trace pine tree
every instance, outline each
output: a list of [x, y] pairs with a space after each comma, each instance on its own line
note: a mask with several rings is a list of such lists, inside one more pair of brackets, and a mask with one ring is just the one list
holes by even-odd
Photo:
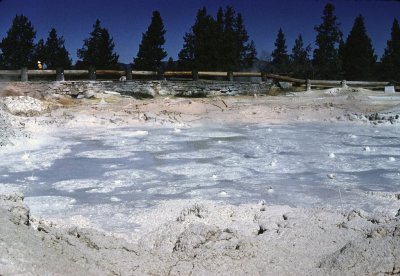
[[63, 37], [58, 37], [56, 31], [53, 27], [49, 33], [45, 46], [46, 50], [46, 57], [44, 61], [46, 64], [48, 69], [55, 69], [59, 68], [69, 69], [71, 66], [71, 59], [69, 58], [69, 54], [65, 47]]
[[163, 46], [165, 44], [165, 40], [164, 36], [166, 32], [164, 26], [160, 13], [158, 11], [154, 11], [152, 16], [151, 23], [148, 28], [147, 32], [142, 35], [142, 39], [137, 56], [134, 60], [134, 68], [141, 70], [156, 70], [160, 68], [163, 60], [167, 55], [166, 51], [164, 51]]
[[274, 72], [283, 73], [287, 72], [289, 63], [289, 57], [287, 53], [287, 49], [285, 37], [283, 32], [281, 28], [280, 28], [278, 32], [276, 40], [274, 46], [275, 44], [275, 49], [272, 53], [272, 58], [273, 58], [272, 62], [273, 70]]
[[0, 48], [2, 52], [2, 67], [8, 69], [19, 69], [34, 64], [34, 40], [36, 36], [36, 33], [31, 23], [26, 16], [22, 15], [16, 15], [13, 20], [11, 28], [9, 29], [5, 38], [3, 38], [0, 44]]
[[309, 78], [311, 73], [311, 62], [309, 57], [311, 49], [310, 45], [304, 47], [304, 44], [303, 39], [301, 35], [297, 35], [299, 36], [295, 39], [294, 47], [292, 48], [292, 52], [290, 58], [290, 66], [295, 76], [301, 78]]
[[221, 34], [223, 38], [222, 47], [221, 52], [217, 54], [221, 57], [220, 64], [222, 70], [231, 71], [238, 70], [240, 58], [239, 54], [240, 52], [239, 47], [238, 35], [236, 31], [237, 27], [237, 23], [235, 11], [231, 6], [227, 6], [225, 10], [224, 17], [224, 27], [223, 34]]
[[178, 56], [178, 67], [182, 70], [191, 70], [195, 68], [195, 43], [194, 34], [191, 32], [187, 32], [189, 33], [185, 33], [184, 39], [184, 43], [183, 47], [179, 53]]
[[384, 53], [381, 60], [382, 64], [381, 69], [382, 74], [381, 78], [384, 80], [388, 80], [392, 81], [393, 80], [400, 81], [400, 28], [398, 20], [394, 19], [391, 31], [391, 38], [387, 42], [387, 46], [384, 51]]
[[320, 78], [331, 79], [338, 79], [341, 75], [341, 64], [337, 46], [340, 43], [342, 35], [341, 31], [339, 29], [340, 24], [337, 21], [337, 17], [333, 13], [335, 8], [332, 4], [328, 3], [325, 7], [323, 12], [322, 21], [323, 21], [320, 25], [315, 27], [315, 31], [317, 32], [316, 43], [317, 47], [314, 51], [314, 56], [313, 63], [316, 76]]
[[37, 63], [39, 60], [42, 64], [46, 63], [46, 60], [47, 50], [43, 39], [40, 39], [36, 45], [34, 47], [34, 52], [32, 62], [32, 64], [30, 64], [30, 67], [37, 69]]
[[111, 69], [118, 68], [118, 60], [119, 56], [113, 52], [115, 47], [112, 37], [111, 39], [107, 29], [101, 27], [99, 19], [98, 18], [93, 26], [93, 30], [90, 34], [89, 38], [84, 40], [84, 44], [82, 48], [77, 51], [78, 56], [81, 60], [77, 62], [84, 68], [94, 67], [97, 69]]
[[222, 7], [219, 7], [217, 13], [216, 19], [216, 23], [214, 41], [214, 52], [215, 64], [214, 70], [216, 70], [221, 71], [225, 69], [223, 67], [224, 59], [223, 55], [220, 54], [224, 52], [224, 35], [223, 37], [225, 25], [224, 20], [224, 12]]
[[241, 14], [239, 12], [236, 18], [235, 32], [237, 37], [237, 55], [238, 61], [234, 63], [236, 65], [234, 69], [237, 70], [248, 69], [252, 67], [256, 59], [257, 53], [253, 39], [248, 43], [249, 37], [246, 28], [245, 28], [243, 19]]
[[172, 59], [174, 58], [170, 57], [169, 58], [166, 65], [165, 66], [165, 70], [171, 71], [175, 71], [177, 69], [176, 66], [176, 62]]
[[244, 48], [244, 50], [241, 55], [240, 70], [245, 69], [245, 70], [252, 69], [252, 68], [255, 63], [257, 59], [257, 53], [254, 41], [252, 39], [249, 44], [247, 44]]
[[218, 62], [220, 59], [218, 49], [220, 49], [219, 41], [219, 35], [217, 31], [217, 26], [216, 22], [212, 16], [208, 15], [206, 10], [204, 7], [198, 14], [195, 25], [193, 27], [194, 40], [195, 44], [194, 45], [195, 69], [204, 70], [215, 70], [219, 66]]
[[201, 70], [211, 70], [234, 71], [252, 67], [253, 63], [256, 59], [257, 52], [253, 41], [248, 41], [249, 37], [245, 28], [241, 14], [236, 14], [232, 7], [227, 7], [224, 11], [219, 7], [216, 19], [208, 15], [205, 8], [198, 11], [195, 23], [192, 27], [190, 32], [186, 33], [184, 37], [184, 45], [178, 56], [179, 57], [178, 64], [181, 69], [190, 70], [194, 69]]
[[186, 33], [184, 37], [184, 44], [183, 48], [178, 55], [180, 67], [189, 70], [213, 70], [216, 65], [216, 58], [217, 54], [215, 45], [216, 33], [216, 24], [214, 19], [208, 14], [206, 8], [203, 8], [197, 12], [195, 24], [192, 27], [190, 32]]
[[371, 40], [367, 35], [363, 17], [360, 14], [355, 20], [354, 24], [346, 41], [343, 48], [342, 53], [343, 68], [344, 74], [346, 80], [372, 80], [374, 76], [374, 71], [375, 67], [376, 59], [372, 45]]

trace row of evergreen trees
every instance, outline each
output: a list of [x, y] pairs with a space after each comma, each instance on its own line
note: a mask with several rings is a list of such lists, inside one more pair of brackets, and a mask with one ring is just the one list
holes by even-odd
[[[392, 26], [391, 36], [380, 62], [378, 62], [370, 39], [367, 34], [363, 16], [358, 16], [345, 42], [338, 21], [334, 13], [334, 6], [328, 3], [324, 9], [321, 24], [315, 27], [316, 35], [316, 47], [311, 58], [311, 45], [305, 45], [301, 34], [296, 38], [291, 54], [287, 52], [286, 40], [283, 30], [279, 29], [270, 60], [262, 62], [258, 61], [254, 42], [250, 40], [241, 14], [235, 12], [232, 7], [220, 8], [215, 18], [208, 14], [205, 8], [198, 10], [195, 23], [185, 35], [183, 48], [179, 53], [177, 63], [170, 58], [166, 66], [162, 61], [168, 56], [163, 47], [165, 43], [165, 31], [163, 21], [158, 11], [153, 12], [151, 23], [142, 38], [137, 55], [133, 61], [133, 68], [140, 70], [157, 70], [163, 67], [167, 69], [239, 71], [252, 68], [278, 73], [289, 73], [297, 77], [311, 78], [359, 80], [371, 80], [379, 78], [387, 80], [400, 80], [400, 31], [399, 22], [395, 19]], [[36, 33], [30, 21], [24, 15], [16, 15], [6, 37], [0, 43], [0, 67], [7, 69], [15, 69], [26, 67], [34, 68], [38, 59], [50, 69], [61, 67], [68, 69], [72, 64], [62, 36], [58, 36], [54, 28], [50, 30], [47, 40], [40, 39], [35, 45]], [[100, 21], [96, 20], [89, 38], [85, 39], [82, 48], [77, 50], [78, 59], [75, 68], [114, 69], [119, 67], [118, 56], [114, 51], [114, 42], [107, 29], [102, 27]]]
[[310, 58], [311, 52], [311, 45], [305, 46], [301, 34], [296, 39], [291, 54], [288, 55], [285, 36], [281, 28], [279, 29], [275, 43], [275, 48], [271, 56], [272, 60], [269, 67], [272, 72], [291, 72], [294, 76], [306, 78], [339, 79], [354, 80], [373, 80], [377, 79], [394, 80], [400, 80], [400, 31], [399, 22], [395, 18], [392, 27], [391, 38], [388, 42], [380, 63], [377, 62], [377, 57], [374, 51], [371, 40], [367, 34], [363, 16], [359, 15], [355, 20], [354, 24], [345, 42], [344, 41], [337, 18], [334, 14], [334, 6], [331, 4], [327, 4], [324, 10], [321, 24], [314, 28], [317, 33], [316, 42], [316, 47], [313, 52], [313, 59]]

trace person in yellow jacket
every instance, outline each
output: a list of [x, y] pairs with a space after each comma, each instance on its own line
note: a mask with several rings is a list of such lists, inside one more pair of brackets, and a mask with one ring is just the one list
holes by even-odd
[[41, 62], [39, 61], [37, 62], [38, 70], [43, 70], [43, 67]]

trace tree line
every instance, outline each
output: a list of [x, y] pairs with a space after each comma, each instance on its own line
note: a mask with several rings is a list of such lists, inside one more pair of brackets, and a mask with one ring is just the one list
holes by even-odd
[[[150, 25], [142, 37], [138, 52], [131, 65], [135, 70], [199, 70], [222, 71], [240, 71], [254, 69], [270, 72], [288, 74], [296, 77], [318, 79], [374, 80], [400, 80], [400, 28], [398, 20], [394, 19], [391, 30], [391, 35], [383, 54], [379, 62], [367, 32], [362, 14], [357, 17], [348, 36], [344, 40], [338, 19], [334, 13], [335, 7], [329, 2], [324, 8], [320, 24], [314, 27], [316, 34], [315, 49], [312, 49], [310, 44], [306, 45], [301, 35], [296, 38], [290, 54], [288, 51], [284, 31], [280, 28], [277, 33], [274, 49], [269, 57], [263, 60], [258, 58], [254, 41], [250, 40], [242, 15], [229, 6], [224, 9], [219, 8], [215, 17], [209, 14], [205, 8], [198, 10], [194, 23], [184, 36], [184, 43], [176, 62], [170, 57], [166, 63], [167, 53], [164, 49], [166, 31], [159, 11], [153, 11]], [[36, 32], [32, 24], [25, 15], [16, 15], [6, 36], [0, 41], [0, 67], [4, 69], [18, 69], [22, 67], [35, 68], [37, 61], [41, 61], [48, 69], [65, 68], [87, 69], [91, 67], [98, 69], [116, 69], [121, 67], [118, 54], [114, 50], [115, 44], [107, 29], [102, 26], [97, 18], [89, 35], [83, 42], [83, 47], [77, 50], [78, 61], [73, 65], [63, 37], [58, 35], [54, 27], [50, 30], [46, 41], [42, 38], [35, 44]]]

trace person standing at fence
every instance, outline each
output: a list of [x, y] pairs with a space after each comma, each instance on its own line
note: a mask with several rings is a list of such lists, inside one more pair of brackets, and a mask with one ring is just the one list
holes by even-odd
[[38, 70], [43, 70], [43, 67], [41, 61], [39, 61], [37, 62]]

